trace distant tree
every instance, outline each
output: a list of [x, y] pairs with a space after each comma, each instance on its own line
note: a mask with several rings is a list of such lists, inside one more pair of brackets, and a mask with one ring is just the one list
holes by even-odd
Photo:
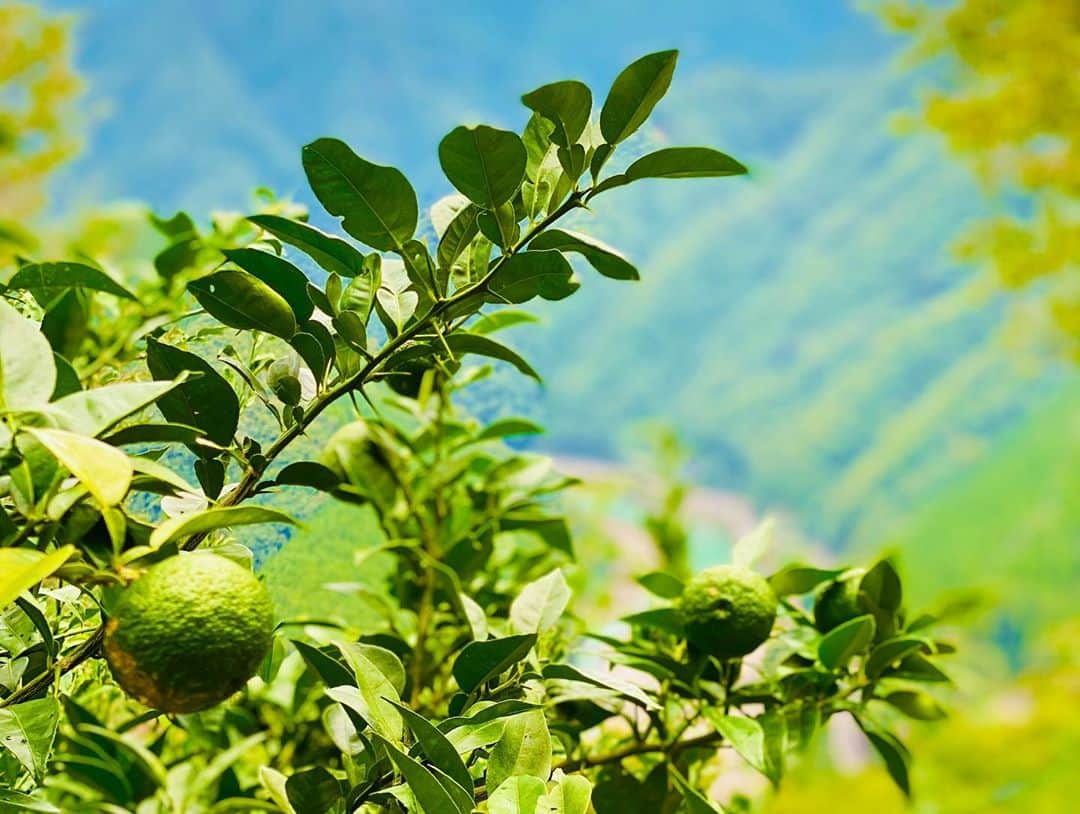
[[1052, 319], [1067, 337], [1070, 352], [1080, 357], [1080, 3], [1070, 0], [963, 0], [933, 7], [915, 0], [892, 0], [881, 7], [884, 18], [895, 28], [912, 36], [915, 42], [914, 55], [920, 60], [943, 60], [953, 68], [947, 84], [927, 96], [922, 110], [927, 124], [944, 134], [951, 148], [969, 161], [989, 187], [1003, 196], [1006, 210], [980, 224], [968, 234], [960, 250], [967, 259], [989, 262], [1005, 285], [1016, 289], [1041, 280], [1046, 287]]
[[33, 242], [25, 227], [26, 219], [39, 213], [45, 205], [47, 177], [76, 153], [78, 143], [72, 128], [72, 106], [81, 89], [81, 83], [72, 66], [70, 42], [70, 20], [53, 17], [30, 5], [0, 2], [0, 259], [12, 250]]

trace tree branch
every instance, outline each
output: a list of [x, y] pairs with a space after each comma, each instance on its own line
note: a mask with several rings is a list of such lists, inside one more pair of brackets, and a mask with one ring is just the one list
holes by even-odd
[[[364, 385], [398, 349], [433, 326], [435, 320], [453, 307], [478, 294], [482, 294], [508, 257], [516, 254], [538, 234], [571, 211], [581, 206], [587, 192], [575, 190], [562, 205], [532, 227], [519, 241], [500, 256], [481, 280], [456, 292], [453, 296], [435, 303], [425, 316], [391, 340], [356, 373], [340, 382], [311, 404], [301, 420], [281, 434], [266, 451], [265, 458], [268, 466], [330, 406], [343, 396]], [[58, 676], [65, 674], [96, 654], [104, 637], [104, 624], [101, 624], [89, 639], [45, 673], [41, 674], [0, 702], [1, 708], [23, 701], [52, 685]], [[237, 487], [220, 502], [220, 506], [235, 506], [251, 496], [264, 471], [248, 468]], [[194, 550], [205, 540], [209, 531], [190, 536], [181, 547], [185, 550]]]

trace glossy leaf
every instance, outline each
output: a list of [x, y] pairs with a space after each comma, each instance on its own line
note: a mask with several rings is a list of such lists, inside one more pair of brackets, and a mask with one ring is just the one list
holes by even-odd
[[622, 71], [615, 80], [602, 107], [600, 118], [601, 131], [606, 143], [613, 145], [620, 143], [636, 131], [648, 118], [655, 106], [666, 93], [674, 72], [678, 53], [675, 49], [651, 54], [638, 59]]
[[59, 705], [55, 697], [50, 696], [41, 699], [29, 701], [0, 709], [0, 746], [6, 749], [37, 779], [43, 778], [56, 735], [60, 715]]
[[179, 371], [173, 381], [139, 382], [120, 382], [77, 392], [63, 397], [49, 405], [47, 411], [59, 428], [93, 437], [106, 433], [126, 418], [136, 414], [159, 400], [183, 382], [185, 372]]
[[460, 688], [466, 692], [470, 692], [485, 682], [499, 675], [524, 658], [532, 648], [537, 638], [535, 634], [509, 636], [482, 642], [474, 641], [465, 646], [459, 654], [453, 666], [453, 674]]
[[501, 784], [491, 796], [488, 802], [488, 811], [492, 814], [539, 814], [538, 806], [542, 798], [546, 795], [547, 787], [543, 780], [533, 776], [525, 775], [511, 777]]
[[46, 554], [33, 549], [6, 547], [0, 548], [0, 610], [2, 610], [21, 594], [52, 574], [65, 563], [75, 550], [73, 546], [67, 545]]
[[558, 229], [549, 229], [537, 236], [528, 246], [533, 250], [553, 250], [578, 253], [584, 257], [596, 271], [606, 277], [618, 280], [636, 280], [640, 278], [637, 269], [618, 251], [598, 240], [587, 235]]
[[337, 273], [344, 277], [352, 277], [359, 273], [363, 266], [364, 255], [350, 244], [340, 238], [328, 234], [307, 223], [276, 215], [262, 214], [249, 216], [248, 220], [281, 240], [305, 253], [321, 267], [327, 271]]
[[553, 123], [555, 127], [551, 137], [555, 143], [564, 147], [575, 144], [581, 136], [588, 124], [592, 106], [592, 92], [583, 82], [569, 80], [548, 84], [522, 96], [522, 102], [528, 107]]
[[189, 283], [188, 288], [206, 311], [224, 325], [241, 330], [257, 330], [288, 339], [297, 331], [296, 318], [288, 302], [271, 287], [250, 273], [229, 269], [225, 269]]
[[[147, 364], [151, 374], [157, 380], [173, 380], [186, 370], [195, 374], [157, 400], [157, 405], [163, 416], [170, 422], [198, 427], [216, 444], [225, 446], [231, 443], [238, 426], [240, 409], [237, 395], [227, 381], [207, 362], [195, 354], [150, 338], [147, 341]], [[211, 454], [206, 449], [202, 448], [203, 454]]]
[[296, 519], [280, 511], [257, 505], [208, 508], [202, 511], [180, 515], [167, 520], [156, 528], [151, 535], [149, 542], [152, 547], [158, 548], [169, 542], [181, 540], [192, 535], [229, 527], [265, 523], [279, 523], [297, 525]]
[[512, 777], [531, 776], [546, 780], [551, 771], [552, 759], [552, 749], [551, 738], [544, 713], [538, 710], [512, 717], [507, 721], [503, 736], [491, 750], [488, 763], [487, 780], [489, 790], [498, 789], [502, 783]]
[[481, 212], [475, 205], [469, 204], [458, 213], [449, 224], [439, 240], [436, 256], [437, 265], [441, 268], [449, 268], [458, 259], [478, 233], [477, 215]]
[[19, 269], [5, 285], [10, 290], [48, 291], [69, 288], [80, 288], [104, 292], [124, 299], [135, 300], [135, 296], [103, 271], [85, 264], [74, 262], [46, 262], [26, 264]]
[[230, 261], [268, 285], [289, 303], [298, 323], [312, 316], [314, 306], [307, 292], [308, 279], [304, 273], [290, 262], [274, 254], [250, 248], [223, 249], [224, 256]]
[[856, 655], [866, 651], [873, 639], [876, 626], [872, 615], [863, 615], [850, 620], [833, 629], [820, 640], [818, 647], [818, 656], [822, 664], [829, 669], [834, 670], [845, 667]]
[[502, 264], [489, 286], [495, 302], [523, 303], [538, 296], [548, 300], [560, 300], [574, 293], [580, 285], [573, 278], [573, 270], [559, 251], [526, 251], [508, 257]]
[[483, 125], [472, 128], [461, 126], [448, 133], [439, 144], [439, 159], [444, 172], [455, 188], [480, 207], [491, 210], [510, 200], [520, 186], [525, 174], [527, 156], [524, 145], [517, 134]]
[[36, 324], [23, 316], [0, 298], [0, 410], [30, 410], [47, 403], [54, 389], [56, 378], [56, 370], [51, 346]]
[[682, 594], [684, 587], [683, 581], [671, 574], [660, 571], [653, 571], [637, 577], [636, 581], [654, 595], [664, 599], [674, 599]]
[[289, 802], [297, 814], [327, 814], [342, 798], [342, 784], [326, 769], [320, 766], [293, 773], [285, 782], [284, 790]]
[[429, 762], [440, 769], [463, 788], [471, 790], [473, 783], [470, 774], [456, 749], [447, 738], [437, 727], [415, 711], [401, 704], [395, 703], [405, 722], [416, 738]]
[[485, 336], [461, 332], [452, 334], [446, 337], [446, 343], [454, 354], [459, 356], [469, 354], [474, 354], [496, 359], [509, 363], [522, 373], [540, 381], [539, 375], [519, 354], [507, 347]]
[[561, 569], [554, 569], [545, 576], [526, 585], [511, 604], [509, 614], [511, 630], [519, 634], [542, 634], [556, 626], [571, 599], [571, 592]]
[[429, 770], [396, 747], [392, 742], [383, 737], [376, 735], [395, 766], [406, 782], [425, 814], [462, 814], [452, 796]]
[[95, 439], [63, 430], [28, 428], [24, 431], [30, 434], [50, 451], [65, 468], [82, 483], [102, 506], [112, 506], [121, 502], [127, 494], [134, 472], [131, 460], [122, 451]]
[[644, 156], [631, 163], [624, 173], [629, 181], [651, 178], [679, 179], [685, 178], [720, 177], [746, 174], [748, 170], [744, 165], [725, 153], [707, 147], [673, 147], [662, 149]]
[[342, 227], [352, 236], [377, 250], [397, 249], [414, 235], [418, 220], [418, 205], [415, 192], [403, 174], [395, 168], [374, 164], [357, 155], [342, 141], [330, 138], [321, 138], [303, 147], [302, 162], [311, 188], [328, 213], [342, 218]]

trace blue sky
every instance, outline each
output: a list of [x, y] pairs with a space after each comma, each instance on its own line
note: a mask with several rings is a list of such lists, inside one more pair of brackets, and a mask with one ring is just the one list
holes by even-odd
[[[341, 135], [377, 160], [407, 167], [428, 164], [438, 138], [461, 121], [485, 119], [510, 126], [523, 119], [518, 94], [547, 81], [572, 75], [590, 83], [601, 97], [616, 70], [642, 53], [669, 47], [681, 48], [680, 79], [722, 66], [746, 72], [793, 75], [824, 70], [856, 75], [885, 61], [894, 44], [873, 19], [842, 0], [765, 0], [761, 2], [549, 2], [533, 4], [323, 0], [262, 2], [202, 0], [101, 0], [93, 2], [49, 2], [78, 16], [77, 63], [90, 82], [88, 139], [83, 157], [57, 188], [63, 199], [137, 197], [160, 207], [241, 205], [252, 185], [263, 182], [289, 191], [294, 186], [297, 146], [322, 134]], [[188, 177], [196, 172], [209, 178], [195, 195]]]

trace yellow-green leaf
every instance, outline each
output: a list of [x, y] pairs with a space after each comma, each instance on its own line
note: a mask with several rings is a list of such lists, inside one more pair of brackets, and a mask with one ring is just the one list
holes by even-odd
[[12, 602], [21, 594], [55, 572], [74, 553], [74, 546], [68, 545], [47, 554], [32, 549], [14, 548], [0, 548], [0, 610]]
[[127, 494], [133, 475], [133, 465], [127, 455], [114, 447], [92, 438], [63, 430], [47, 429], [27, 429], [26, 431], [46, 447], [88, 490], [103, 507], [119, 504]]

